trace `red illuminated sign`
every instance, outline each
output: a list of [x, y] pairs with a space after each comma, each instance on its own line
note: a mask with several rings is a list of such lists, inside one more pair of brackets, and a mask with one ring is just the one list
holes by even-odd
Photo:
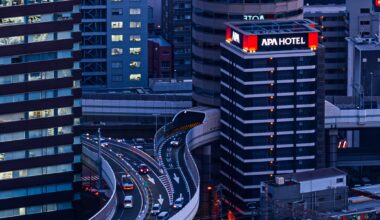
[[373, 7], [375, 12], [380, 12], [380, 0], [373, 0]]
[[318, 47], [318, 32], [298, 33], [274, 34], [264, 35], [244, 34], [228, 26], [227, 25], [226, 34], [226, 41], [237, 46], [247, 52], [253, 53], [259, 51], [275, 51], [284, 50], [307, 49], [316, 50]]

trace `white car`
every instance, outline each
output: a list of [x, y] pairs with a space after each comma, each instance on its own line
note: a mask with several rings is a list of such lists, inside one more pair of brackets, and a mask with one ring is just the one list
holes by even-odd
[[170, 145], [175, 146], [175, 147], [179, 146], [179, 141], [177, 140], [172, 140], [170, 143]]
[[169, 213], [167, 212], [161, 212], [157, 217], [156, 219], [159, 220], [164, 220], [169, 219]]
[[126, 208], [133, 208], [133, 197], [132, 195], [128, 195], [124, 197], [123, 207]]
[[180, 197], [176, 199], [173, 206], [174, 209], [181, 209], [183, 207], [184, 199], [183, 197]]
[[151, 214], [152, 213], [154, 215], [158, 215], [160, 213], [161, 209], [161, 204], [157, 203], [155, 203], [152, 208]]

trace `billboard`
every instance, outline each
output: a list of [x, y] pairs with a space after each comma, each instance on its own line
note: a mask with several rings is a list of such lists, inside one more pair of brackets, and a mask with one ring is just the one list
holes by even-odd
[[229, 27], [227, 27], [226, 41], [239, 47], [248, 52], [278, 51], [285, 50], [308, 49], [315, 50], [318, 46], [318, 32], [300, 33], [274, 34], [264, 34], [260, 35], [250, 34], [243, 34]]

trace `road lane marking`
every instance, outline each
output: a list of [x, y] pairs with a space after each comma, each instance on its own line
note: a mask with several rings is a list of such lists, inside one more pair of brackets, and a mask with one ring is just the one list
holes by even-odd
[[164, 199], [163, 199], [161, 194], [159, 194], [158, 202], [162, 205], [164, 201]]
[[177, 183], [178, 184], [179, 184], [180, 178], [176, 175], [178, 174], [174, 173], [174, 177], [173, 178]]
[[148, 181], [149, 181], [153, 184], [155, 184], [155, 182], [154, 178], [153, 178], [149, 176], [151, 175], [147, 174]]

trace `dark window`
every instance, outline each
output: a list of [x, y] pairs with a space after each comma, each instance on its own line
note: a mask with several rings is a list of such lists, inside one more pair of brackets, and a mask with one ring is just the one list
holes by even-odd
[[370, 9], [368, 8], [361, 8], [360, 11], [360, 13], [364, 14], [365, 13], [370, 13]]
[[336, 181], [338, 183], [342, 183], [344, 179], [342, 178], [337, 178]]

